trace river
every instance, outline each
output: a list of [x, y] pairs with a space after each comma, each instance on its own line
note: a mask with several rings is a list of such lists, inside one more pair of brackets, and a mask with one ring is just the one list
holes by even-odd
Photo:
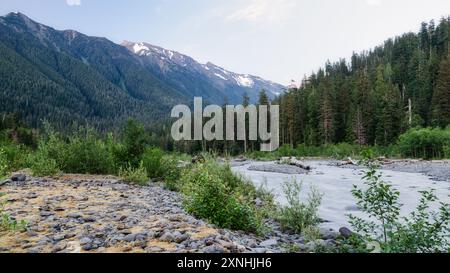
[[[267, 188], [274, 194], [278, 203], [282, 205], [286, 205], [286, 200], [283, 193], [283, 186], [284, 182], [293, 179], [303, 182], [303, 186], [304, 190], [301, 196], [302, 200], [307, 200], [309, 191], [312, 185], [324, 195], [322, 203], [319, 209], [319, 217], [325, 221], [320, 227], [337, 230], [342, 227], [349, 227], [348, 214], [352, 214], [363, 218], [368, 219], [356, 206], [356, 201], [351, 192], [353, 185], [364, 186], [362, 181], [363, 173], [361, 169], [343, 168], [328, 165], [330, 161], [320, 160], [308, 160], [304, 162], [313, 168], [309, 174], [295, 174], [295, 175], [271, 172], [250, 171], [249, 167], [253, 165], [276, 164], [275, 162], [248, 162], [232, 167], [233, 172], [239, 174], [252, 181], [257, 187], [266, 182]], [[402, 216], [406, 216], [417, 207], [420, 196], [419, 191], [430, 189], [434, 189], [441, 202], [450, 203], [450, 183], [445, 181], [434, 181], [424, 174], [416, 173], [410, 173], [388, 170], [383, 170], [384, 180], [391, 183], [396, 189], [400, 191], [400, 203], [403, 204], [402, 210]], [[436, 210], [440, 207], [436, 203], [431, 209]]]

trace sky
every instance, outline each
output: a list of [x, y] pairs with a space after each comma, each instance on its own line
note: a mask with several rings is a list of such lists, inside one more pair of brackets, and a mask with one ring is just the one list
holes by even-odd
[[303, 77], [323, 66], [327, 60], [336, 61], [342, 58], [349, 58], [353, 52], [360, 52], [382, 44], [384, 40], [409, 31], [418, 32], [421, 21], [438, 20], [443, 16], [450, 16], [450, 0], [250, 0], [40, 0], [36, 1], [24, 0], [0, 0], [0, 16], [12, 12], [21, 12], [41, 23], [60, 29], [73, 29], [89, 35], [104, 37], [118, 43], [125, 40], [150, 43], [188, 55], [203, 63], [210, 62], [235, 72], [255, 75], [287, 85], [292, 80], [300, 81]]

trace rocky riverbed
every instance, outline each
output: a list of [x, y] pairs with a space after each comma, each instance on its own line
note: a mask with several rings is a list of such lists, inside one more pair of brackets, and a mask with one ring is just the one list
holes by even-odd
[[282, 233], [276, 223], [268, 223], [270, 230], [265, 237], [227, 230], [219, 229], [186, 213], [182, 207], [182, 197], [177, 193], [167, 191], [157, 184], [141, 187], [120, 182], [117, 178], [108, 176], [67, 175], [56, 178], [35, 178], [17, 174], [13, 181], [9, 180], [0, 187], [0, 192], [7, 194], [2, 199], [7, 202], [5, 211], [17, 220], [26, 220], [29, 226], [25, 232], [0, 232], [0, 252], [61, 253], [76, 253], [83, 252], [106, 253], [112, 252], [149, 253], [173, 252], [182, 253], [200, 252], [205, 253], [262, 253], [285, 252], [288, 246], [295, 246], [303, 251], [312, 251], [316, 244], [326, 245], [333, 244], [338, 234], [328, 230], [322, 230], [324, 239], [309, 245], [301, 236]]

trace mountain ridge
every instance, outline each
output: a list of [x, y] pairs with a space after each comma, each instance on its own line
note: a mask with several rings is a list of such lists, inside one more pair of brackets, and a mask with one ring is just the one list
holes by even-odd
[[[0, 112], [4, 113], [19, 112], [27, 123], [35, 127], [39, 127], [43, 119], [56, 123], [57, 127], [66, 127], [72, 123], [86, 123], [105, 129], [116, 128], [130, 116], [150, 125], [169, 118], [170, 110], [174, 105], [182, 103], [188, 104], [192, 102], [193, 96], [202, 96], [207, 102], [221, 104], [227, 99], [231, 103], [240, 103], [246, 91], [254, 102], [260, 90], [243, 86], [226, 84], [217, 77], [212, 80], [203, 67], [201, 73], [197, 70], [201, 65], [189, 56], [178, 54], [190, 62], [184, 66], [174, 62], [156, 62], [148, 56], [140, 56], [127, 48], [102, 37], [89, 36], [74, 30], [58, 30], [35, 21], [21, 13], [10, 13], [0, 18], [0, 97]], [[159, 51], [173, 52], [157, 47]], [[198, 68], [191, 70], [190, 64]], [[219, 69], [211, 64], [210, 68]]]

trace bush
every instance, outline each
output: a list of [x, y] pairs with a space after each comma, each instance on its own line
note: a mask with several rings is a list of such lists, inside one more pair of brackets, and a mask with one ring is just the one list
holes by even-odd
[[136, 183], [136, 184], [144, 186], [148, 184], [149, 180], [148, 178], [146, 169], [144, 168], [142, 162], [139, 167], [135, 168], [130, 165], [126, 168], [121, 168], [119, 171], [119, 175], [125, 182], [132, 183]]
[[444, 130], [438, 128], [432, 129], [433, 128], [413, 129], [409, 130], [408, 132], [400, 136], [398, 143], [399, 150], [403, 156], [409, 157], [429, 159], [439, 158], [443, 158], [448, 156], [448, 151], [450, 144], [450, 127]]
[[56, 161], [48, 156], [45, 151], [41, 150], [39, 150], [35, 153], [30, 155], [28, 159], [28, 164], [30, 167], [34, 176], [52, 176], [57, 174], [61, 171], [60, 170]]
[[249, 184], [238, 177], [233, 175], [229, 166], [222, 166], [214, 162], [208, 162], [204, 164], [198, 164], [184, 172], [181, 178], [182, 187], [182, 191], [185, 197], [184, 204], [187, 211], [200, 218], [206, 219], [219, 227], [247, 231], [260, 231], [262, 220], [253, 204], [255, 190], [251, 191], [245, 191], [249, 188]]
[[161, 163], [161, 170], [160, 168], [161, 173], [166, 189], [173, 191], [179, 191], [182, 189], [180, 180], [183, 172], [186, 167], [180, 166], [179, 165], [179, 159], [175, 156], [171, 155], [167, 155], [162, 158]]
[[163, 162], [163, 152], [158, 148], [148, 148], [143, 155], [142, 158], [143, 165], [147, 171], [148, 177], [153, 178], [162, 178], [163, 174], [162, 164]]
[[[18, 221], [5, 212], [5, 209], [6, 201], [4, 201], [0, 200], [0, 231], [8, 231], [10, 232], [21, 231], [25, 230], [28, 224], [25, 220]], [[0, 198], [4, 197], [5, 195], [6, 194], [0, 193]]]
[[8, 160], [7, 160], [5, 151], [1, 148], [0, 151], [0, 179], [2, 179], [6, 177], [9, 173], [9, 169]]
[[408, 217], [400, 218], [400, 208], [399, 197], [400, 193], [391, 186], [382, 180], [382, 175], [378, 172], [377, 167], [370, 159], [370, 154], [365, 163], [369, 169], [364, 177], [366, 189], [364, 190], [355, 187], [352, 193], [357, 200], [359, 207], [375, 221], [369, 221], [350, 215], [350, 223], [357, 233], [363, 236], [366, 242], [375, 242], [381, 246], [381, 251], [391, 253], [421, 253], [448, 252], [450, 233], [449, 225], [450, 217], [450, 205], [442, 203], [439, 212], [430, 212], [430, 204], [438, 201], [432, 190], [421, 192], [422, 197], [418, 206], [414, 212]]
[[64, 172], [71, 173], [100, 174], [110, 174], [113, 170], [113, 159], [108, 146], [105, 142], [97, 137], [91, 129], [87, 129], [85, 133], [81, 131], [77, 134], [69, 138], [68, 143], [63, 144], [61, 157], [61, 168]]
[[123, 141], [120, 145], [116, 145], [113, 150], [113, 154], [116, 164], [120, 167], [127, 167], [130, 165], [135, 168], [139, 167], [142, 160], [142, 155], [144, 154], [146, 147], [146, 137], [145, 130], [143, 125], [134, 120], [130, 119], [125, 126], [122, 133], [122, 137]]
[[307, 203], [303, 203], [300, 196], [302, 191], [302, 183], [295, 180], [284, 183], [283, 189], [288, 205], [280, 207], [276, 218], [277, 218], [283, 229], [289, 230], [299, 234], [305, 231], [315, 227], [319, 224], [318, 209], [321, 203], [322, 195], [312, 186]]
[[6, 142], [5, 142], [0, 145], [0, 146], [4, 153], [4, 158], [5, 156], [6, 163], [8, 166], [8, 171], [13, 171], [25, 168], [26, 167], [27, 159], [29, 153], [29, 149], [24, 146], [24, 145]]

